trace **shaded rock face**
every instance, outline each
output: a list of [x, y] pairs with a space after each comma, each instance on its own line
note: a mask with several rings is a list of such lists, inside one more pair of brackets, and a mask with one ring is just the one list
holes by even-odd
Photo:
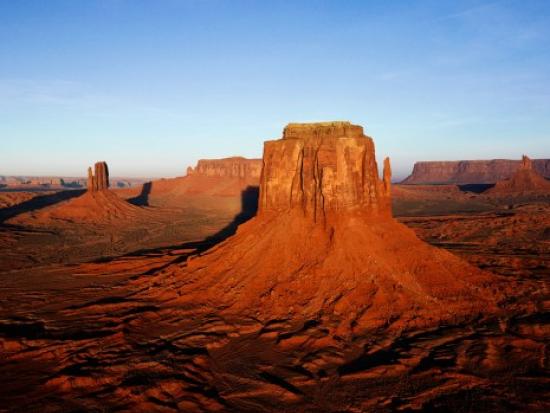
[[310, 124], [289, 124], [284, 130], [282, 139], [264, 143], [264, 165], [260, 182], [260, 198], [259, 207], [260, 213], [293, 209], [298, 209], [315, 219], [328, 213], [354, 209], [390, 215], [389, 182], [391, 175], [389, 159], [385, 160], [384, 181], [379, 180], [374, 147], [372, 139], [364, 135], [362, 127], [346, 122], [330, 122]]
[[93, 192], [105, 190], [109, 188], [109, 173], [107, 163], [102, 161], [94, 164], [95, 173], [92, 173], [91, 167], [88, 168], [87, 189], [88, 191]]
[[[452, 161], [417, 162], [414, 166], [412, 174], [401, 183], [405, 184], [492, 184], [502, 180], [511, 178], [514, 173], [522, 165], [521, 161], [513, 160], [495, 159], [497, 160]], [[550, 178], [550, 159], [538, 159], [532, 161], [533, 169], [545, 178]]]
[[227, 177], [245, 179], [259, 179], [261, 171], [262, 165], [261, 159], [249, 159], [242, 157], [231, 157], [231, 158], [204, 160], [199, 160], [195, 168], [188, 167], [187, 171], [187, 175], [196, 175], [212, 177]]

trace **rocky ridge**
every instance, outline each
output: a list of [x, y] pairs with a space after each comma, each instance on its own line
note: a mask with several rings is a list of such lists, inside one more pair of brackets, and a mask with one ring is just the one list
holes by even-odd
[[[475, 160], [453, 161], [439, 161], [417, 162], [414, 165], [412, 174], [401, 183], [406, 184], [493, 184], [499, 181], [511, 178], [514, 173], [521, 165], [521, 161], [501, 159], [493, 160]], [[550, 178], [550, 159], [535, 159], [533, 162], [533, 169], [545, 178]]]

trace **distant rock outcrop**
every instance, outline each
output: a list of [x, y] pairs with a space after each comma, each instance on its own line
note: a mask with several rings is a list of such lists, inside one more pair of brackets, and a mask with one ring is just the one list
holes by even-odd
[[429, 325], [443, 320], [456, 322], [486, 311], [496, 311], [494, 294], [489, 288], [495, 277], [470, 265], [456, 256], [420, 241], [413, 232], [392, 218], [390, 204], [390, 171], [389, 158], [385, 162], [383, 179], [379, 178], [372, 139], [364, 135], [361, 127], [344, 121], [308, 124], [290, 124], [285, 128], [282, 139], [265, 142], [258, 215], [239, 227], [237, 233], [215, 248], [189, 260], [186, 267], [176, 266], [167, 269], [163, 291], [177, 303], [184, 305], [200, 303], [209, 308], [262, 320], [335, 320], [338, 331], [332, 332], [342, 338], [369, 329], [388, 328], [401, 329], [420, 324]]
[[494, 187], [490, 189], [486, 192], [487, 195], [510, 194], [514, 194], [540, 192], [550, 193], [550, 182], [537, 173], [534, 169], [532, 160], [524, 155], [521, 161], [521, 166], [516, 171], [510, 179], [504, 180], [496, 183]]
[[231, 158], [215, 159], [203, 159], [199, 160], [195, 168], [188, 167], [187, 171], [187, 175], [198, 175], [212, 177], [227, 177], [245, 179], [259, 179], [261, 171], [262, 165], [261, 159], [249, 159], [242, 157], [229, 157]]
[[93, 192], [105, 190], [109, 188], [109, 173], [107, 163], [102, 161], [94, 164], [95, 173], [92, 173], [92, 168], [90, 167], [88, 168], [87, 189], [88, 191]]
[[[401, 183], [405, 184], [493, 184], [499, 181], [511, 178], [515, 171], [521, 166], [521, 162], [516, 160], [495, 159], [493, 160], [440, 161], [420, 162], [415, 163], [412, 174]], [[550, 159], [537, 159], [532, 161], [534, 170], [544, 177], [550, 178]]]

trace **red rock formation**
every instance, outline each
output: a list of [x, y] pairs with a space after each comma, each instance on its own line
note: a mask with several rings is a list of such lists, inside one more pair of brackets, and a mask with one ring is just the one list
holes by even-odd
[[260, 184], [260, 197], [259, 208], [260, 212], [275, 211], [297, 208], [316, 219], [320, 214], [324, 216], [328, 212], [355, 209], [367, 210], [387, 215], [390, 214], [388, 195], [385, 190], [384, 183], [379, 180], [372, 139], [364, 135], [361, 127], [345, 122], [332, 122], [316, 124], [289, 124], [284, 130], [283, 139], [266, 142], [264, 148], [264, 167]]
[[391, 172], [390, 159], [391, 158], [387, 157], [384, 160], [383, 175], [384, 191], [385, 195], [390, 196], [391, 194]]
[[109, 176], [108, 167], [106, 162], [96, 162], [94, 168], [95, 166], [95, 174], [92, 174], [91, 166], [88, 169], [87, 190], [93, 192], [98, 191], [105, 190], [109, 188]]
[[[189, 166], [184, 177], [156, 180], [149, 183], [148, 195], [152, 205], [180, 207], [185, 206], [191, 206], [199, 208], [227, 209], [227, 200], [230, 204], [229, 208], [232, 214], [239, 213], [237, 209], [241, 207], [241, 199], [243, 192], [251, 187], [258, 188], [262, 164], [262, 159], [249, 159], [241, 157], [233, 157], [221, 159], [199, 160], [195, 168]], [[120, 194], [128, 194], [130, 199], [139, 195], [143, 188], [136, 188], [123, 192], [119, 191]]]
[[[414, 166], [412, 174], [401, 183], [405, 184], [491, 184], [502, 180], [509, 179], [520, 166], [522, 162], [514, 160], [497, 159], [495, 160], [452, 161], [417, 162]], [[550, 178], [550, 159], [538, 159], [533, 161], [533, 166], [536, 171], [544, 177]]]
[[260, 159], [249, 159], [241, 157], [230, 157], [232, 158], [214, 159], [203, 159], [199, 160], [195, 168], [188, 168], [187, 173], [189, 175], [198, 175], [212, 177], [227, 177], [245, 179], [259, 179], [261, 170], [262, 164]]
[[83, 195], [58, 203], [46, 208], [28, 212], [14, 217], [9, 222], [20, 225], [25, 225], [50, 228], [62, 227], [72, 223], [81, 224], [113, 224], [122, 225], [127, 224], [131, 220], [135, 222], [139, 220], [150, 219], [149, 211], [131, 204], [121, 199], [113, 192], [109, 190], [100, 190], [96, 191], [87, 191]]
[[487, 195], [492, 195], [518, 193], [526, 193], [539, 192], [550, 193], [550, 182], [545, 179], [533, 169], [533, 161], [525, 155], [522, 158], [520, 167], [510, 179], [497, 182], [495, 186], [486, 192]]
[[88, 167], [87, 189], [87, 191], [91, 192], [95, 190], [95, 185], [93, 173], [91, 167]]
[[399, 329], [416, 323], [429, 324], [441, 320], [455, 320], [483, 311], [494, 311], [493, 295], [487, 287], [495, 278], [445, 251], [434, 248], [419, 240], [412, 231], [391, 218], [388, 187], [390, 175], [389, 160], [385, 164], [384, 182], [378, 178], [373, 141], [363, 134], [362, 128], [345, 122], [315, 124], [289, 124], [285, 130], [282, 139], [265, 143], [258, 216], [239, 227], [237, 234], [204, 255], [190, 260], [185, 268], [174, 267], [166, 272], [166, 294], [173, 294], [175, 301], [181, 304], [205, 301], [208, 308], [221, 308], [224, 312], [250, 316], [257, 319], [324, 318], [338, 319], [342, 335], [352, 334], [356, 330], [393, 326]]

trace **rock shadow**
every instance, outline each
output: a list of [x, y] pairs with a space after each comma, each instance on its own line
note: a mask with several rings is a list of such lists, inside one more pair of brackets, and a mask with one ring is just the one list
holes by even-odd
[[[204, 240], [198, 241], [185, 242], [181, 244], [152, 248], [141, 249], [122, 256], [142, 256], [168, 253], [173, 250], [193, 250], [186, 254], [180, 254], [180, 261], [184, 261], [189, 254], [201, 253], [213, 247], [235, 233], [239, 225], [254, 217], [257, 213], [258, 205], [259, 187], [255, 186], [250, 186], [241, 192], [241, 210], [233, 219], [229, 224], [214, 234], [205, 238]], [[116, 258], [114, 257], [103, 257], [94, 261], [97, 262], [107, 262]]]
[[138, 196], [128, 199], [127, 202], [137, 206], [149, 206], [149, 196], [151, 192], [152, 186], [152, 182], [147, 182], [142, 185], [142, 189], [140, 194]]
[[16, 205], [0, 209], [0, 224], [7, 220], [24, 213], [34, 211], [74, 198], [79, 196], [85, 193], [85, 190], [66, 190], [47, 195], [37, 196], [31, 199]]
[[224, 240], [235, 233], [239, 225], [240, 225], [252, 218], [256, 215], [258, 209], [259, 187], [257, 186], [249, 186], [241, 192], [241, 210], [228, 225], [216, 233], [206, 238], [206, 241], [220, 242]]
[[460, 191], [463, 192], [469, 192], [478, 194], [482, 193], [495, 186], [495, 184], [463, 184], [461, 185], [457, 185]]

